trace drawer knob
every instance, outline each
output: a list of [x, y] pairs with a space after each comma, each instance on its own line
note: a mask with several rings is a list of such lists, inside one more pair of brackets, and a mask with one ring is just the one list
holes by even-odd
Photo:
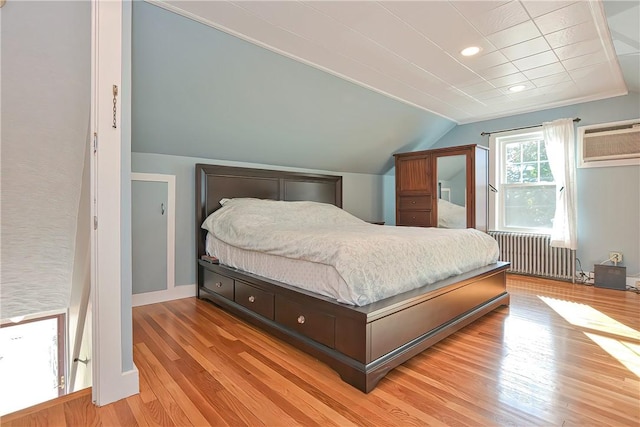
[[410, 202], [412, 203], [410, 204], [416, 204], [416, 201], [414, 200]]
[[303, 315], [301, 315], [297, 318], [297, 322], [300, 324], [304, 324], [306, 319], [305, 318]]
[[222, 286], [222, 282], [216, 282], [215, 285], [216, 287], [221, 288]]
[[255, 297], [253, 296], [249, 296], [248, 300], [249, 300], [250, 303], [254, 303], [255, 301]]
[[411, 216], [413, 217], [411, 218], [415, 220], [417, 218], [415, 216]]

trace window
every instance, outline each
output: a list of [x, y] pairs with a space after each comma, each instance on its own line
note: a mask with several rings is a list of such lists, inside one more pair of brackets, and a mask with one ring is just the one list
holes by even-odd
[[65, 314], [58, 314], [0, 325], [0, 379], [0, 415], [4, 415], [60, 396], [65, 394]]
[[492, 136], [491, 145], [493, 156], [492, 182], [496, 182], [497, 193], [493, 194], [491, 206], [493, 226], [495, 230], [546, 234], [550, 233], [555, 212], [556, 200], [556, 187], [547, 156], [543, 136], [541, 130], [536, 132], [503, 134], [499, 136]]

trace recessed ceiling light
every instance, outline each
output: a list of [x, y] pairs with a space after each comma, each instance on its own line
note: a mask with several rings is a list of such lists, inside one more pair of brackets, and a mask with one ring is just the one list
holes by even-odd
[[519, 92], [525, 89], [527, 87], [524, 85], [515, 85], [517, 86], [513, 86], [508, 89], [511, 92]]
[[460, 52], [463, 56], [471, 56], [475, 55], [480, 52], [481, 49], [480, 48], [475, 46], [471, 46], [464, 49]]

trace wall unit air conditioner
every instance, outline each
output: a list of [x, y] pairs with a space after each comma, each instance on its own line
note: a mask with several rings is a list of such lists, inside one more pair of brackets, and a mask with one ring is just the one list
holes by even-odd
[[640, 119], [578, 127], [578, 168], [636, 165], [640, 165]]

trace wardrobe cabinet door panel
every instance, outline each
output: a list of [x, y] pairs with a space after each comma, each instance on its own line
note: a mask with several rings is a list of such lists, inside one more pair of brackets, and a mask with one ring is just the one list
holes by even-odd
[[431, 178], [430, 156], [419, 156], [414, 158], [398, 159], [396, 167], [397, 180], [396, 187], [397, 191], [401, 193], [408, 192], [426, 192], [431, 191], [432, 187]]

